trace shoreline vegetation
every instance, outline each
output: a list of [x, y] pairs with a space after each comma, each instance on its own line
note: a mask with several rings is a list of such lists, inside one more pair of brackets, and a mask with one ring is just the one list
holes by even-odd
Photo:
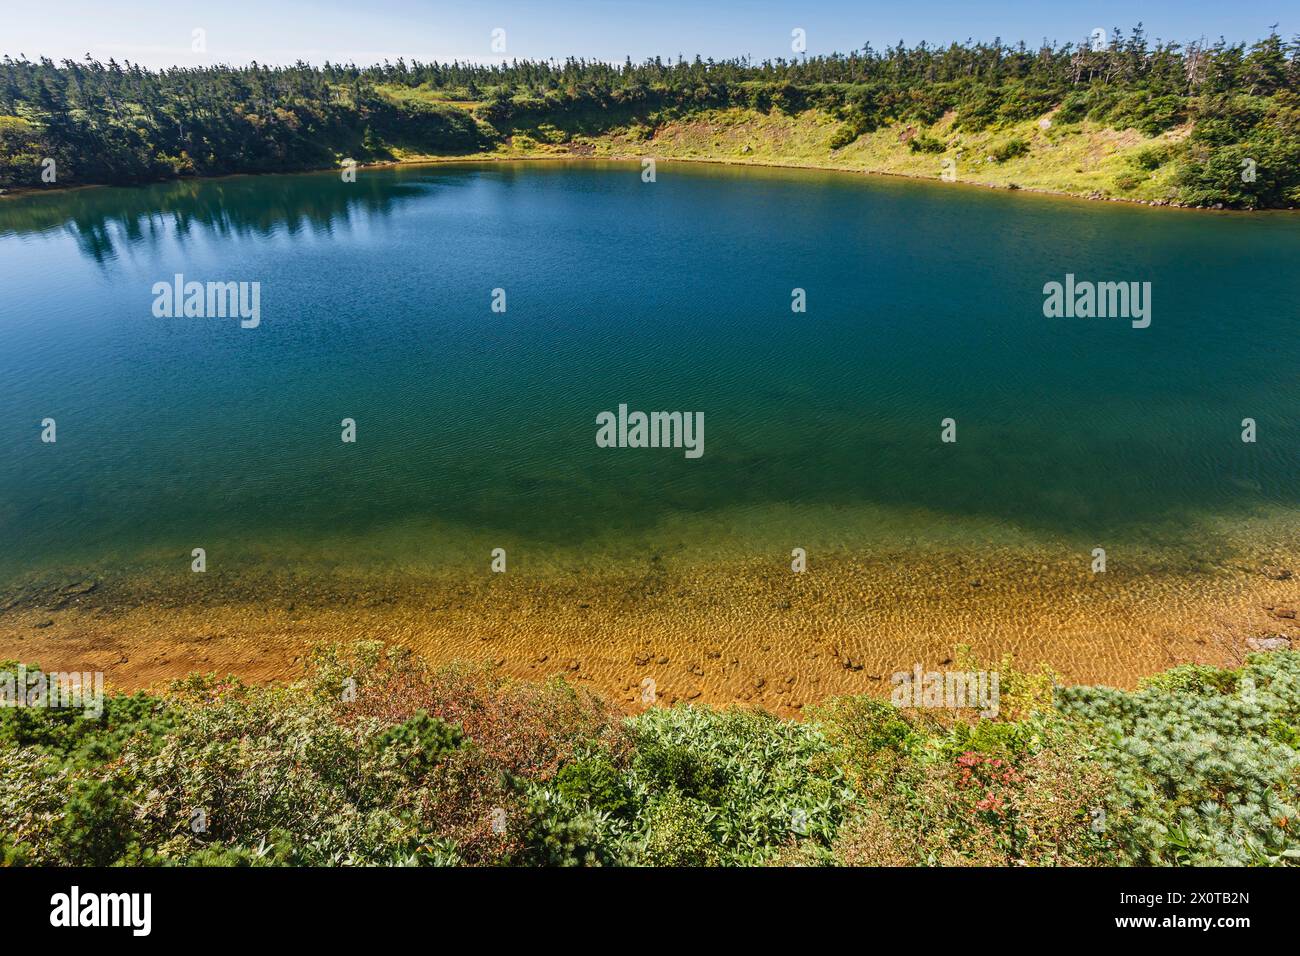
[[[1295, 865], [1300, 859], [1300, 653], [1281, 650], [1253, 655], [1234, 668], [1182, 665], [1148, 678], [1134, 691], [1058, 685], [1052, 671], [978, 660], [959, 645], [952, 668], [998, 677], [995, 714], [909, 697], [910, 706], [857, 695], [825, 698], [800, 723], [739, 706], [724, 710], [650, 700], [628, 717], [604, 698], [564, 679], [519, 682], [468, 664], [432, 669], [411, 653], [372, 641], [318, 646], [292, 685], [250, 687], [233, 678], [194, 674], [159, 691], [107, 695], [96, 718], [69, 707], [0, 707], [0, 865], [513, 866], [1040, 866]], [[0, 670], [49, 685], [41, 672], [5, 661]]]
[[395, 62], [376, 66], [212, 67], [151, 72], [129, 64], [0, 60], [0, 188], [18, 194], [77, 185], [145, 183], [187, 177], [330, 169], [352, 159], [358, 166], [503, 159], [655, 159], [842, 170], [1159, 206], [1237, 209], [1293, 208], [1300, 203], [1300, 38], [1285, 41], [1275, 33], [1251, 45], [1151, 43], [1139, 24], [1126, 38], [1117, 28], [1106, 42], [1036, 48], [998, 43], [903, 48], [758, 63], [747, 60], [605, 63], [577, 60], [480, 65]]

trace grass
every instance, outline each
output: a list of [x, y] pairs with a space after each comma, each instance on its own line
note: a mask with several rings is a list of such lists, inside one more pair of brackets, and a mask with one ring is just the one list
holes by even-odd
[[[895, 124], [861, 136], [847, 146], [834, 150], [831, 143], [842, 125], [830, 115], [810, 110], [794, 116], [731, 109], [706, 112], [690, 119], [666, 121], [648, 141], [616, 132], [596, 152], [633, 152], [670, 158], [817, 167], [941, 180], [948, 160], [957, 182], [1085, 196], [1114, 197], [1145, 201], [1162, 201], [1174, 198], [1172, 165], [1147, 172], [1138, 183], [1125, 187], [1125, 177], [1136, 173], [1136, 157], [1155, 144], [1184, 137], [1185, 129], [1150, 139], [1133, 130], [1117, 131], [1090, 123], [1042, 128], [1036, 120], [975, 133], [954, 131], [951, 114], [931, 126]], [[995, 157], [1000, 146], [1016, 140], [1028, 142], [1028, 153], [999, 162]], [[912, 151], [907, 143], [920, 135], [943, 142], [945, 149], [938, 153]]]
[[[941, 180], [948, 167], [953, 181], [984, 186], [1153, 203], [1175, 203], [1174, 164], [1164, 161], [1151, 168], [1150, 157], [1187, 137], [1187, 126], [1151, 138], [1133, 129], [1117, 130], [1089, 121], [1067, 124], [1054, 121], [1055, 110], [1037, 119], [973, 132], [956, 130], [954, 113], [933, 124], [893, 124], [862, 135], [844, 147], [834, 148], [843, 123], [827, 112], [811, 109], [793, 115], [734, 107], [702, 110], [680, 116], [607, 110], [548, 117], [548, 122], [516, 121], [492, 150], [477, 155], [482, 158], [514, 159], [585, 156], [624, 159], [650, 156], [667, 159], [830, 169]], [[384, 86], [382, 93], [397, 100], [417, 100], [455, 106], [475, 115], [484, 103], [449, 100], [437, 91]], [[393, 151], [403, 161], [464, 158]], [[912, 139], [942, 143], [941, 152], [917, 151], [908, 145]], [[1025, 144], [1025, 153], [1000, 160], [999, 154], [1018, 142]]]

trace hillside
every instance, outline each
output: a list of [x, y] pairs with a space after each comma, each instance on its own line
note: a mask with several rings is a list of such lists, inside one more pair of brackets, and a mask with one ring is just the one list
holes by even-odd
[[[1073, 125], [1055, 125], [1052, 115], [975, 133], [958, 130], [954, 113], [931, 125], [895, 123], [860, 136], [846, 146], [836, 146], [843, 125], [833, 116], [821, 110], [806, 110], [794, 115], [735, 107], [704, 110], [679, 117], [639, 118], [597, 134], [563, 131], [548, 123], [513, 127], [487, 156], [505, 158], [577, 157], [654, 158], [833, 169], [943, 180], [948, 169], [949, 181], [1098, 198], [1110, 198], [1164, 205], [1183, 205], [1173, 155], [1190, 132], [1186, 125], [1151, 137], [1131, 129], [1121, 131], [1088, 121]], [[398, 149], [393, 157], [406, 161], [464, 158], [423, 154]], [[913, 140], [931, 145], [929, 149], [912, 148]], [[1021, 154], [1016, 142], [1026, 144]]]
[[1098, 197], [1202, 207], [1291, 208], [1300, 203], [1300, 37], [1286, 43], [1275, 33], [1251, 45], [1150, 42], [1139, 25], [1125, 38], [1117, 29], [1108, 41], [1037, 48], [999, 43], [906, 47], [757, 63], [746, 60], [673, 62], [519, 61], [494, 65], [419, 63], [176, 68], [153, 73], [131, 64], [0, 60], [0, 188], [45, 189], [78, 184], [147, 182], [179, 177], [328, 168], [350, 159], [366, 164], [434, 158], [483, 158], [548, 155], [635, 156], [801, 165], [901, 174]]

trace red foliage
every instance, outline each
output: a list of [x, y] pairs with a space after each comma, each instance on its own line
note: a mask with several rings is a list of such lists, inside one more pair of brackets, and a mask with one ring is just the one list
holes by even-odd
[[1023, 778], [1011, 763], [1000, 758], [994, 758], [972, 751], [967, 751], [957, 758], [956, 764], [961, 769], [956, 783], [959, 788], [984, 794], [974, 804], [974, 812], [988, 812], [1001, 819], [1005, 817], [1007, 800], [1012, 790], [1023, 782]]

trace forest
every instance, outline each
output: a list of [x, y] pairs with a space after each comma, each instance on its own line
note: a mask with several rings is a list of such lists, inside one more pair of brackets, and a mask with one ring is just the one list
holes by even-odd
[[[1151, 41], [1140, 24], [1126, 35], [1116, 28], [1108, 40], [1035, 47], [994, 42], [864, 48], [853, 53], [752, 62], [746, 58], [611, 63], [584, 59], [499, 64], [391, 62], [375, 65], [218, 66], [150, 71], [132, 63], [13, 58], [0, 61], [0, 188], [139, 183], [180, 177], [328, 168], [347, 158], [369, 163], [413, 156], [468, 156], [496, 151], [519, 129], [544, 124], [592, 133], [656, 123], [710, 109], [738, 107], [763, 113], [821, 111], [839, 123], [830, 147], [833, 153], [873, 130], [896, 124], [928, 125], [952, 115], [952, 130], [979, 131], [1006, 127], [1050, 113], [1057, 127], [1088, 123], [1153, 137], [1175, 132], [1144, 153], [1136, 173], [1167, 166], [1180, 204], [1260, 208], [1293, 206], [1300, 198], [1300, 37], [1285, 40], [1275, 32], [1252, 44]], [[921, 135], [910, 142], [911, 151], [942, 152], [946, 143]], [[996, 162], [1014, 161], [1026, 147], [1011, 139]]]

